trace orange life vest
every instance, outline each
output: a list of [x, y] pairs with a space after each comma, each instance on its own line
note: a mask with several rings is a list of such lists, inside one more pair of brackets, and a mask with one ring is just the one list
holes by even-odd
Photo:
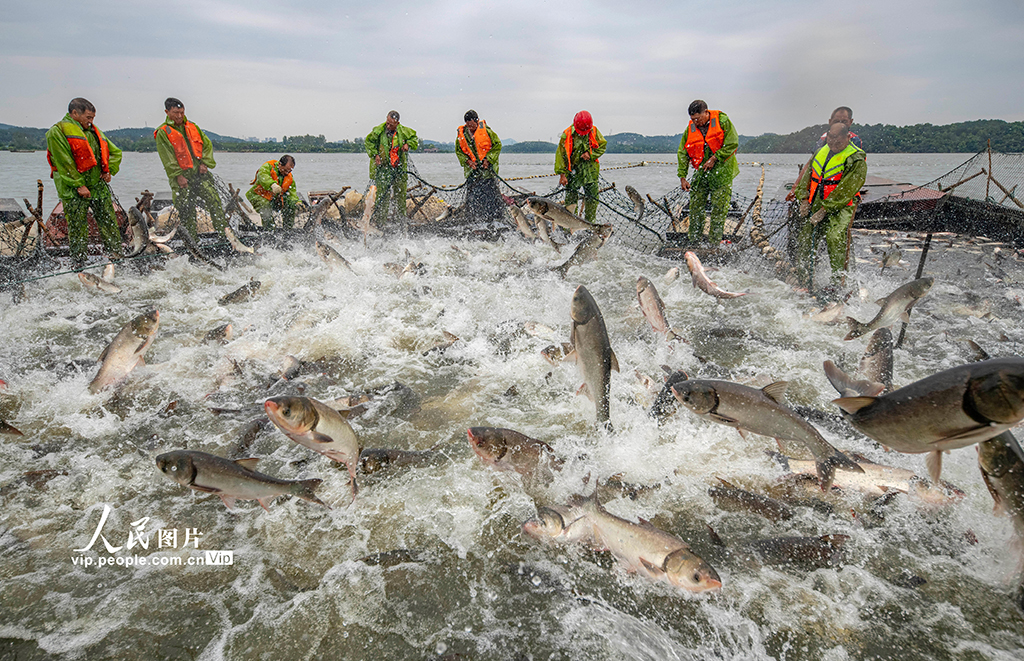
[[712, 156], [724, 145], [725, 134], [720, 125], [719, 119], [720, 111], [716, 110], [710, 110], [710, 120], [706, 130], [706, 135], [697, 128], [691, 120], [688, 126], [688, 133], [685, 148], [690, 159], [691, 165], [695, 168], [699, 167], [703, 161], [705, 153], [705, 145], [710, 148]]
[[[100, 148], [100, 160], [97, 160], [81, 125], [76, 122], [69, 122], [61, 121], [59, 125], [68, 142], [78, 172], [83, 173], [100, 164], [103, 174], [109, 174], [109, 146], [101, 131], [93, 124], [91, 129], [97, 137]], [[56, 169], [48, 149], [47, 158], [51, 168], [51, 178], [53, 178]]]
[[[570, 126], [564, 132], [565, 140], [564, 144], [566, 153], [566, 167], [570, 172], [572, 169], [571, 159], [573, 152], [573, 136], [575, 132], [574, 126]], [[588, 135], [591, 154], [592, 156], [592, 150], [597, 149], [599, 145], [597, 138], [597, 132], [596, 127], [592, 127]], [[598, 159], [593, 159], [591, 162], [598, 163]]]
[[[391, 167], [395, 167], [398, 165], [400, 158], [400, 154], [398, 140], [398, 128], [396, 125], [396, 129], [391, 139], [391, 145], [388, 156]], [[385, 128], [383, 135], [386, 136], [387, 132]]]
[[[843, 176], [847, 159], [858, 151], [863, 151], [851, 143], [842, 151], [831, 155], [828, 145], [823, 146], [812, 159], [808, 201], [813, 203], [820, 184], [822, 192], [822, 199], [827, 199], [832, 192], [839, 184]], [[853, 206], [860, 195], [859, 191], [849, 202], [847, 206]]]
[[[184, 137], [179, 130], [172, 129], [171, 125], [165, 124], [161, 127], [167, 136], [173, 148], [176, 159], [180, 167], [184, 170], [191, 170], [194, 166], [193, 155], [197, 160], [201, 160], [203, 152], [203, 140], [199, 128], [193, 123], [186, 120], [184, 124]], [[159, 127], [154, 133], [154, 138], [159, 133]]]
[[[270, 173], [275, 182], [281, 186], [283, 193], [287, 192], [293, 184], [294, 179], [291, 173], [285, 176], [282, 182], [278, 169], [278, 165], [279, 161], [275, 160], [271, 160], [264, 163], [270, 165]], [[272, 192], [267, 190], [257, 183], [258, 173], [250, 184], [256, 184], [254, 192], [258, 194], [270, 202], [273, 198]]]
[[474, 143], [477, 153], [473, 153], [464, 134], [465, 125], [460, 126], [458, 130], [458, 143], [460, 148], [468, 157], [471, 162], [476, 162], [477, 159], [482, 160], [486, 157], [492, 147], [492, 143], [486, 128], [485, 122], [481, 120], [478, 128], [473, 134]]

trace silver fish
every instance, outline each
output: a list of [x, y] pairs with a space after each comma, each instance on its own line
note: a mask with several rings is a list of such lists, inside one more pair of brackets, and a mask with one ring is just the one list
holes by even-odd
[[239, 239], [230, 226], [224, 228], [225, 235], [230, 245], [236, 252], [246, 254], [255, 254], [255, 250], [251, 247], [246, 245]]
[[150, 228], [145, 214], [135, 206], [129, 208], [129, 223], [132, 234], [132, 251], [125, 257], [130, 258], [143, 254], [150, 243]]
[[528, 198], [527, 204], [531, 211], [539, 218], [543, 218], [554, 224], [562, 227], [572, 233], [582, 230], [596, 230], [604, 234], [609, 234], [611, 228], [607, 225], [601, 225], [588, 222], [571, 211], [563, 205], [549, 198], [537, 196], [532, 196]]
[[560, 253], [560, 246], [554, 242], [551, 238], [547, 222], [543, 217], [535, 216], [535, 219], [537, 234], [541, 241], [543, 243], [554, 249], [555, 251]]
[[769, 497], [758, 494], [740, 488], [719, 477], [720, 484], [712, 486], [708, 492], [712, 499], [719, 508], [733, 511], [748, 511], [764, 517], [774, 522], [791, 519], [794, 515], [793, 509], [784, 503]]
[[738, 429], [778, 439], [796, 441], [806, 446], [815, 457], [817, 472], [822, 484], [822, 490], [827, 491], [832, 482], [836, 468], [860, 472], [860, 467], [826, 441], [814, 427], [782, 403], [787, 382], [777, 382], [759, 389], [727, 381], [711, 380], [686, 380], [673, 386], [673, 391], [680, 403], [702, 418]]
[[427, 464], [433, 460], [437, 453], [433, 451], [411, 451], [392, 449], [369, 448], [361, 450], [358, 464], [361, 471], [365, 474], [369, 474], [392, 468], [407, 466], [417, 466]]
[[710, 565], [694, 553], [684, 541], [643, 521], [635, 523], [614, 515], [605, 510], [594, 497], [586, 498], [577, 495], [570, 499], [569, 509], [577, 509], [592, 525], [595, 538], [603, 548], [608, 549], [626, 568], [659, 581], [665, 581], [676, 587], [695, 592], [720, 589], [722, 584], [719, 575]]
[[347, 270], [352, 273], [352, 268], [350, 263], [332, 247], [328, 244], [323, 242], [318, 241], [315, 243], [317, 252], [320, 257], [327, 265], [331, 271]]
[[488, 427], [474, 427], [467, 430], [470, 446], [485, 464], [501, 471], [513, 471], [539, 484], [546, 485], [553, 481], [553, 472], [561, 469], [563, 462], [549, 445], [511, 429]]
[[734, 292], [729, 292], [721, 289], [708, 277], [704, 268], [696, 254], [691, 251], [684, 252], [684, 258], [691, 274], [693, 286], [698, 288], [708, 294], [717, 298], [723, 299], [734, 298], [747, 295], [747, 292], [738, 293]]
[[332, 460], [346, 465], [350, 476], [353, 501], [358, 490], [355, 473], [360, 455], [360, 442], [352, 428], [339, 412], [314, 399], [303, 397], [275, 397], [265, 401], [264, 408], [271, 421], [287, 436], [297, 443], [322, 454]]
[[918, 300], [927, 294], [934, 281], [933, 277], [926, 277], [912, 281], [901, 286], [884, 298], [880, 299], [875, 303], [881, 307], [874, 319], [864, 325], [851, 317], [847, 317], [849, 332], [843, 340], [851, 340], [881, 328], [890, 326], [898, 321], [909, 322], [909, 311]]
[[577, 363], [582, 373], [584, 382], [578, 392], [587, 395], [596, 405], [597, 423], [602, 424], [609, 422], [610, 373], [612, 369], [619, 371], [618, 361], [610, 345], [604, 320], [595, 300], [584, 286], [580, 285], [576, 289], [572, 300], [570, 314], [572, 321], [570, 341], [574, 348]]
[[665, 306], [654, 285], [645, 276], [639, 276], [636, 287], [638, 301], [641, 311], [655, 332], [665, 334], [667, 340], [682, 339], [681, 335], [668, 325], [664, 315]]
[[204, 337], [204, 341], [209, 342], [218, 342], [225, 343], [230, 341], [233, 337], [233, 326], [231, 323], [227, 323], [210, 330]]
[[78, 272], [78, 278], [85, 287], [106, 293], [119, 293], [122, 291], [120, 287], [97, 276], [90, 273], [82, 272]]
[[533, 239], [537, 238], [537, 234], [532, 230], [526, 217], [521, 208], [514, 204], [510, 206], [510, 212], [512, 215], [517, 227], [524, 237], [528, 239]]
[[[832, 400], [844, 411], [844, 417], [854, 428], [887, 447], [906, 453], [929, 453], [926, 460], [931, 480], [938, 483], [941, 471], [941, 455], [943, 451], [964, 447], [990, 439], [1017, 425], [1024, 417], [1024, 358], [1006, 357], [954, 367], [930, 376], [887, 394], [876, 397], [862, 395]], [[1013, 449], [1024, 459], [1024, 452], [1018, 447]]]
[[115, 266], [112, 262], [105, 265], [102, 274], [102, 279], [109, 283], [114, 283], [115, 273]]
[[664, 284], [670, 284], [675, 281], [679, 277], [680, 273], [679, 267], [671, 267], [666, 273], [663, 277]]
[[275, 496], [290, 495], [330, 508], [314, 494], [322, 479], [296, 480], [281, 480], [254, 470], [258, 458], [239, 459], [234, 461], [200, 451], [178, 450], [159, 455], [156, 459], [157, 468], [174, 481], [197, 491], [215, 494], [220, 497], [228, 509], [232, 508], [236, 500], [257, 500], [264, 509], [269, 511], [268, 504]]
[[580, 512], [564, 506], [553, 505], [538, 508], [537, 517], [524, 522], [522, 526], [523, 532], [531, 537], [545, 542], [559, 544], [573, 544], [578, 543], [593, 546], [601, 545], [595, 537], [594, 528], [589, 519]]
[[251, 281], [222, 297], [217, 301], [221, 305], [226, 305], [245, 301], [254, 297], [261, 287], [261, 281], [252, 280]]
[[888, 328], [881, 328], [874, 332], [858, 366], [857, 374], [867, 380], [883, 384], [884, 388], [883, 392], [890, 392], [893, 388], [892, 380], [893, 376], [893, 340], [891, 332]]
[[979, 465], [985, 483], [995, 503], [995, 511], [1012, 517], [1016, 534], [1024, 541], [1024, 461], [1014, 453], [1013, 446], [1020, 446], [1009, 430], [1002, 434], [978, 445]]
[[598, 255], [598, 251], [604, 244], [608, 237], [599, 232], [594, 232], [587, 239], [583, 240], [578, 243], [574, 252], [564, 263], [550, 269], [564, 279], [568, 271], [571, 267], [583, 264], [596, 259]]
[[625, 191], [627, 195], [634, 204], [634, 209], [637, 215], [635, 222], [639, 223], [644, 215], [645, 207], [645, 202], [636, 189], [629, 185], [625, 185]]
[[99, 359], [101, 363], [98, 373], [89, 386], [89, 391], [94, 394], [126, 377], [138, 364], [144, 364], [143, 355], [152, 344], [159, 326], [159, 312], [154, 310], [148, 313], [138, 316], [121, 329], [100, 355]]

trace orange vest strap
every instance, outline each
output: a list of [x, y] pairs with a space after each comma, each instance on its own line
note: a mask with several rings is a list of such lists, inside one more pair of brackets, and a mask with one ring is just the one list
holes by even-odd
[[[573, 152], [573, 136], [575, 132], [574, 126], [570, 126], [565, 131], [566, 168], [571, 171], [572, 167], [571, 160]], [[597, 135], [596, 127], [592, 127], [588, 135], [589, 140], [590, 150], [597, 149], [599, 145], [596, 135]], [[598, 163], [597, 159], [592, 162]]]
[[709, 148], [713, 156], [723, 145], [725, 140], [725, 134], [720, 124], [720, 110], [710, 110], [710, 119], [705, 135], [690, 120], [685, 148], [690, 159], [691, 165], [695, 168], [699, 167], [704, 160], [705, 152], [705, 145]]
[[[270, 165], [270, 173], [275, 182], [281, 186], [283, 193], [286, 193], [294, 183], [294, 179], [291, 173], [285, 176], [283, 182], [277, 169], [279, 161], [275, 160], [269, 160], [264, 165]], [[258, 173], [251, 183], [256, 185], [254, 191], [264, 198], [269, 201], [273, 199], [273, 193], [267, 190], [257, 183]]]
[[[179, 166], [184, 170], [192, 169], [194, 166], [193, 155], [196, 160], [201, 160], [203, 152], [203, 143], [202, 136], [198, 128], [194, 123], [186, 121], [184, 127], [184, 135], [166, 124], [162, 127], [172, 146]], [[154, 132], [155, 137], [160, 129]]]
[[477, 129], [473, 135], [474, 145], [476, 149], [476, 154], [473, 153], [464, 134], [464, 125], [459, 127], [458, 132], [458, 143], [460, 148], [467, 156], [472, 163], [478, 159], [483, 160], [487, 155], [491, 149], [492, 145], [489, 135], [487, 131], [485, 122], [481, 120]]

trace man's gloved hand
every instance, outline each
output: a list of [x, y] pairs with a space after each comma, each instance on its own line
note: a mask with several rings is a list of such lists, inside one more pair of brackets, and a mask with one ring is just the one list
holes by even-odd
[[274, 196], [282, 195], [283, 191], [282, 187], [276, 183], [271, 184], [271, 191]]
[[805, 200], [799, 202], [799, 215], [802, 217], [807, 217], [810, 213], [810, 203]]
[[824, 208], [821, 208], [811, 216], [809, 220], [812, 225], [816, 225], [824, 219], [826, 212]]

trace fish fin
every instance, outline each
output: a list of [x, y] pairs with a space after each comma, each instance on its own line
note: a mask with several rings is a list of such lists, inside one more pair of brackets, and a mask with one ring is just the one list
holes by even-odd
[[620, 371], [619, 364], [615, 355], [614, 351], [610, 351], [610, 368], [618, 372]]
[[331, 443], [334, 439], [324, 434], [315, 431], [311, 431], [309, 437], [312, 441], [319, 443]]
[[886, 298], [882, 297], [884, 298], [877, 299], [874, 303], [880, 307], [884, 306], [886, 302]]
[[785, 392], [789, 382], [783, 381], [778, 381], [768, 385], [761, 389], [763, 394], [780, 405], [785, 405]]
[[664, 569], [653, 564], [641, 556], [639, 560], [644, 569], [653, 577], [659, 578], [666, 573]]
[[259, 458], [255, 457], [248, 458], [238, 459], [234, 462], [247, 470], [254, 471]]
[[767, 449], [766, 454], [780, 464], [783, 469], [792, 472], [789, 464], [789, 457], [779, 452], [775, 452]]
[[268, 496], [266, 497], [257, 499], [257, 500], [263, 509], [268, 512], [270, 511], [268, 505], [270, 503], [274, 496]]
[[230, 510], [234, 510], [234, 505], [236, 501], [234, 497], [221, 493], [219, 495], [226, 508]]
[[934, 451], [928, 453], [926, 457], [926, 464], [929, 475], [933, 483], [938, 484], [941, 472], [942, 464], [942, 451]]
[[562, 361], [565, 362], [578, 362], [578, 355], [575, 347], [568, 353], [564, 354]]
[[725, 544], [719, 535], [712, 529], [710, 525], [706, 524], [705, 523], [705, 527], [711, 540], [713, 544], [724, 548]]
[[844, 337], [844, 341], [852, 340], [863, 335], [867, 332], [867, 325], [859, 322], [851, 317], [846, 317], [849, 331], [848, 334]]
[[980, 425], [969, 428], [961, 432], [933, 441], [931, 445], [942, 443], [949, 441], [971, 441], [980, 442], [992, 438], [991, 433], [992, 424]]
[[328, 509], [331, 507], [316, 497], [315, 492], [323, 481], [318, 478], [311, 478], [294, 483], [292, 495], [312, 503], [322, 505]]
[[859, 396], [855, 397], [842, 397], [831, 401], [839, 406], [845, 413], [854, 414], [860, 410], [874, 403], [877, 398], [869, 396]]
[[[708, 418], [717, 422], [728, 425], [734, 425], [738, 423], [738, 420], [725, 416], [718, 414], [707, 414]], [[742, 430], [737, 430], [741, 432], [741, 437], [744, 434]]]
[[818, 478], [819, 476], [821, 491], [827, 493], [830, 489], [835, 476], [835, 466], [828, 461], [819, 461], [815, 463]]
[[993, 514], [998, 515], [1006, 513], [1006, 508], [1001, 497], [990, 480], [989, 476], [982, 470], [982, 477], [985, 484], [994, 501]]
[[910, 319], [909, 312], [905, 311], [900, 315], [899, 319], [904, 323], [909, 323]]
[[588, 387], [586, 382], [579, 387], [576, 394], [578, 395], [582, 394], [586, 396], [594, 402], [594, 398]]
[[110, 348], [110, 344], [108, 344], [104, 349], [97, 359], [97, 362], [102, 362], [106, 359], [108, 352]]

